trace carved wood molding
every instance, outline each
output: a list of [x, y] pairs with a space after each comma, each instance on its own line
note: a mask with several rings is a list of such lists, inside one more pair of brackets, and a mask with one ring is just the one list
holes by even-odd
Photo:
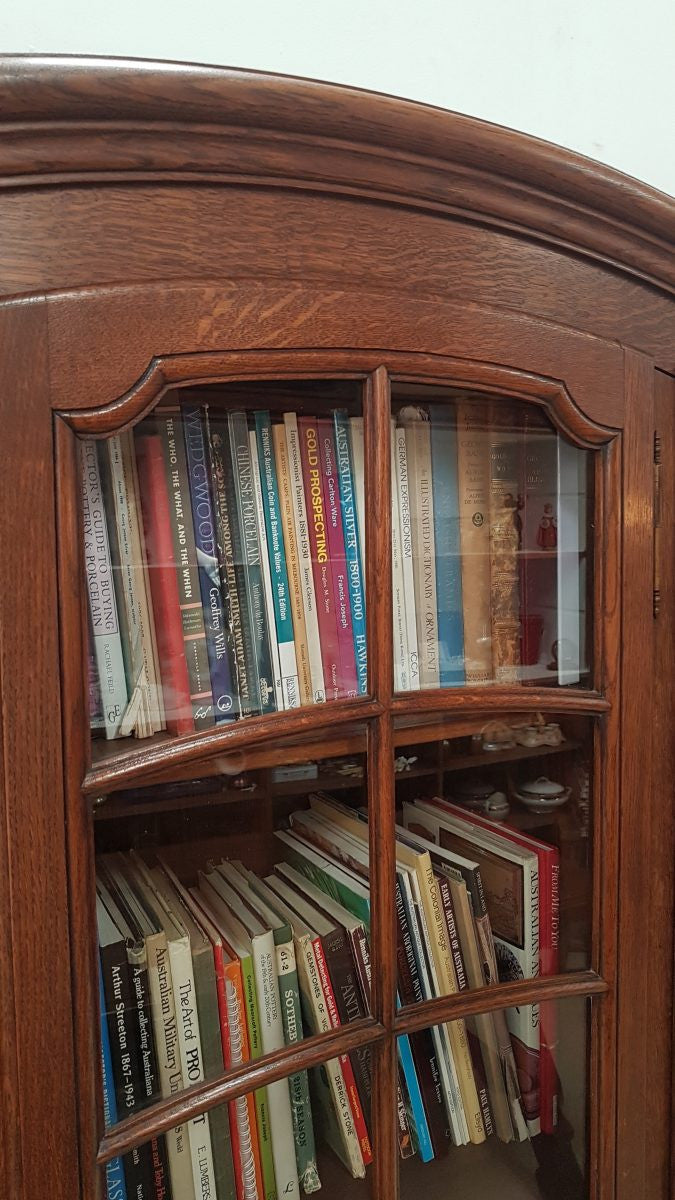
[[562, 148], [466, 116], [386, 96], [300, 79], [229, 69], [139, 61], [86, 58], [10, 56], [0, 59], [0, 187], [48, 185], [69, 180], [90, 183], [147, 180], [239, 184], [313, 190], [394, 203], [507, 228], [613, 265], [669, 291], [675, 290], [675, 201], [637, 181]]
[[231, 383], [252, 380], [285, 380], [364, 377], [382, 366], [395, 380], [475, 389], [479, 392], [525, 400], [545, 408], [556, 426], [576, 443], [589, 448], [596, 448], [612, 440], [618, 430], [597, 423], [582, 411], [563, 382], [496, 364], [423, 353], [390, 352], [378, 349], [266, 349], [178, 354], [153, 358], [142, 376], [124, 395], [102, 407], [81, 408], [57, 413], [78, 435], [104, 437], [135, 424], [148, 414], [170, 389], [224, 382]]

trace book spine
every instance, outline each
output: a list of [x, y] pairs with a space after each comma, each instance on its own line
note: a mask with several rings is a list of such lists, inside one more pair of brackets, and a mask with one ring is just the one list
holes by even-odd
[[[338, 1014], [341, 1026], [368, 1015], [363, 999], [356, 959], [362, 955], [341, 927], [336, 927], [322, 942], [330, 976]], [[371, 1122], [372, 1084], [372, 1070], [370, 1048], [364, 1047], [349, 1054], [367, 1131]]]
[[[327, 1122], [333, 1125], [337, 1151], [346, 1163], [354, 1178], [364, 1178], [365, 1169], [340, 1059], [334, 1058], [324, 1064], [330, 1098], [330, 1103], [324, 1106]], [[320, 977], [312, 939], [306, 934], [296, 940], [296, 951], [301, 989], [308, 1024], [315, 1034], [329, 1032], [332, 1027]], [[321, 1103], [323, 1088], [322, 1072], [315, 1074], [317, 1096]]]
[[432, 473], [430, 425], [427, 410], [414, 408], [401, 410], [400, 419], [406, 430], [406, 444], [408, 460], [412, 539], [414, 584], [420, 680], [420, 688], [434, 688], [440, 686], [436, 570], [434, 534], [434, 505]]
[[[132, 698], [138, 717], [133, 730], [137, 736], [148, 736], [147, 682], [144, 671], [138, 623], [138, 609], [135, 596], [134, 582], [128, 570], [129, 551], [128, 509], [125, 491], [120, 488], [119, 453], [119, 438], [111, 438], [102, 443], [98, 450], [103, 502], [108, 528], [111, 565], [119, 624], [128, 697]], [[115, 442], [117, 453], [111, 453]]]
[[221, 582], [226, 600], [227, 617], [233, 646], [233, 663], [235, 672], [240, 714], [246, 716], [258, 711], [258, 685], [249, 609], [246, 598], [246, 589], [228, 430], [226, 422], [212, 418], [207, 407], [206, 419], [211, 481], [213, 489]]
[[[436, 877], [439, 896], [442, 906], [449, 946], [454, 968], [458, 992], [468, 990], [468, 982], [457, 927], [449, 880], [439, 873]], [[467, 1039], [485, 1133], [488, 1137], [493, 1129], [493, 1123], [486, 1080], [479, 1048], [471, 1034], [470, 1025], [466, 1024]]]
[[[124, 943], [120, 942], [102, 948], [100, 953], [104, 993], [110, 1040], [116, 1103], [118, 1115], [128, 1116], [141, 1107], [142, 1090], [138, 1044], [133, 1022], [132, 991]], [[139, 1200], [150, 1200], [154, 1193], [150, 1143], [146, 1143], [131, 1149], [124, 1157], [125, 1178], [128, 1192]]]
[[361, 541], [354, 487], [354, 472], [350, 444], [348, 417], [344, 411], [338, 410], [334, 413], [335, 446], [340, 495], [340, 503], [347, 568], [350, 606], [358, 689], [359, 694], [366, 694], [368, 688], [365, 594], [363, 584], [364, 578], [361, 550]]
[[[232, 1102], [235, 1110], [238, 1143], [243, 1175], [242, 1182], [245, 1200], [262, 1200], [263, 1193], [262, 1170], [256, 1116], [255, 1097], [251, 1092]], [[250, 1061], [250, 1048], [248, 1036], [245, 1002], [240, 960], [234, 960], [226, 965], [225, 976], [229, 1036], [228, 1041], [229, 1056], [226, 1060], [226, 1067], [234, 1068]]]
[[157, 427], [161, 437], [171, 518], [170, 523], [182, 626], [185, 656], [188, 672], [192, 710], [196, 729], [211, 728], [214, 722], [212, 683], [209, 670], [209, 657], [205, 621], [206, 610], [203, 600], [195, 537], [189, 473], [184, 441], [185, 431], [180, 409], [162, 415], [158, 420]]
[[[559, 851], [545, 855], [545, 865], [542, 871], [540, 862], [540, 881], [541, 895], [546, 899], [541, 905], [540, 932], [540, 974], [545, 975], [556, 975], [559, 969], [560, 873]], [[540, 1092], [541, 1126], [543, 1133], [554, 1134], [557, 1124], [557, 1071], [556, 1066], [557, 1024], [557, 1006], [555, 1001], [540, 1004]]]
[[277, 637], [284, 703], [285, 708], [294, 708], [300, 705], [300, 693], [289, 579], [280, 506], [279, 490], [270, 416], [268, 412], [256, 412], [255, 417], [264, 512], [274, 604], [274, 618]]
[[[229, 1069], [232, 1063], [231, 1033], [229, 1023], [226, 972], [226, 965], [222, 945], [218, 942], [213, 942], [213, 953], [220, 1037], [222, 1049], [222, 1062], [225, 1069]], [[229, 1127], [229, 1139], [231, 1147], [236, 1200], [245, 1200], [244, 1167], [238, 1128], [236, 1101], [231, 1101], [227, 1104]]]
[[341, 677], [339, 695], [352, 697], [358, 694], [355, 655], [346, 558], [336, 464], [335, 442], [331, 420], [325, 418], [317, 420], [321, 469], [323, 474], [323, 487], [330, 565], [336, 620]]
[[[437, 1056], [431, 1033], [428, 1029], [410, 1035], [411, 1050], [423, 1098], [427, 1128], [427, 1135], [432, 1146], [434, 1157], [439, 1157], [447, 1152], [446, 1124], [443, 1094]], [[398, 978], [401, 997], [404, 1004], [419, 1003], [425, 999], [419, 976], [409, 921], [400, 884], [397, 878], [396, 887], [397, 945]]]
[[[160, 1091], [163, 1097], [169, 1097], [181, 1091], [184, 1085], [178, 1045], [178, 1036], [174, 994], [166, 935], [162, 932], [146, 939], [148, 970], [148, 979], [151, 1001], [151, 1008], [157, 1051], [157, 1061]], [[184, 1124], [167, 1131], [166, 1138], [171, 1179], [174, 1195], [194, 1200], [194, 1191], [187, 1129]]]
[[[276, 1200], [276, 1186], [269, 1112], [268, 1087], [261, 1087], [255, 1090], [254, 1097], [262, 1179], [263, 1194], [266, 1200]], [[254, 1061], [261, 1057], [263, 1053], [254, 966], [251, 957], [241, 958], [242, 983], [247, 1022], [250, 1060]]]
[[272, 427], [272, 436], [279, 489], [279, 501], [289, 583], [289, 593], [300, 696], [302, 705], [311, 703], [313, 699], [311, 669], [305, 619], [303, 590], [295, 528], [295, 521], [285, 427], [280, 424]]
[[520, 607], [518, 554], [520, 539], [518, 525], [518, 460], [516, 436], [513, 432], [513, 414], [503, 413], [503, 402], [494, 402], [490, 407], [489, 462], [490, 466], [489, 535], [490, 557], [490, 592], [493, 675], [496, 683], [513, 684], [520, 682]]
[[148, 675], [150, 683], [151, 717], [158, 730], [166, 729], [161, 675], [153, 607], [150, 588], [138, 473], [138, 466], [133, 431], [128, 431], [122, 438], [123, 469], [126, 481], [130, 515], [133, 559], [138, 580], [142, 622], [149, 645]]
[[238, 715], [238, 709], [230, 641], [221, 587], [214, 512], [207, 463], [202, 411], [200, 406], [185, 406], [182, 410], [183, 437], [190, 496], [198, 572], [213, 702], [213, 715], [216, 723], [232, 720]]
[[89, 610], [87, 615], [88, 631], [88, 696], [90, 729], [104, 729], [105, 724], [102, 709], [101, 693], [98, 675], [91, 622], [91, 615]]
[[259, 532], [266, 614], [269, 633], [270, 648], [276, 705], [279, 711], [296, 706], [287, 701], [288, 692], [284, 696], [284, 691], [280, 655], [280, 647], [275, 612], [272, 576], [273, 560], [268, 543], [261, 475], [259, 461], [259, 436], [254, 428], [249, 433], [254, 490]]
[[[224, 1069], [224, 1055], [219, 1006], [218, 984], [213, 944], [207, 938], [201, 946], [192, 946], [193, 966], [202, 1053], [204, 1078], [211, 1079], [222, 1074]], [[212, 1153], [214, 1168], [215, 1192], [217, 1200], [235, 1200], [236, 1194], [234, 1155], [230, 1130], [228, 1105], [216, 1105], [209, 1113]], [[190, 909], [192, 903], [189, 896], [184, 895], [180, 897]]]
[[309, 519], [308, 523], [322, 657], [324, 684], [326, 699], [335, 699], [339, 696], [340, 666], [335, 606], [330, 568], [326, 514], [319, 449], [317, 423], [310, 417], [298, 417], [298, 424], [306, 505]]
[[310, 665], [313, 701], [318, 704], [326, 699], [321, 645], [309, 530], [304, 484], [300, 438], [296, 413], [284, 413], [291, 491], [294, 513], [299, 564], [303, 594], [306, 631]]
[[[187, 936], [168, 942], [175, 999], [179, 1049], [184, 1082], [188, 1086], [204, 1081], [204, 1074], [199, 1021], [189, 940]], [[193, 1183], [195, 1194], [201, 1200], [216, 1200], [215, 1177], [212, 1150], [209, 1114], [205, 1112], [188, 1120], [187, 1126], [191, 1155]]]
[[[414, 611], [414, 596], [409, 599], [406, 595], [404, 583], [399, 507], [395, 490], [392, 486], [391, 505], [392, 582], [393, 650], [395, 690], [400, 691], [410, 690], [411, 683], [410, 662], [410, 650], [407, 637], [408, 610]], [[393, 481], [395, 475], [396, 452], [395, 447], [395, 423], [392, 418], [390, 427], [391, 447], [391, 476]]]
[[[99, 958], [99, 991], [103, 1097], [104, 1124], [106, 1128], [116, 1123], [118, 1119], [108, 1025], [105, 1009], [105, 1001], [101, 963]], [[127, 1200], [125, 1177], [122, 1157], [117, 1156], [106, 1164], [106, 1200]]]
[[415, 601], [411, 513], [407, 458], [406, 429], [398, 425], [395, 429], [395, 445], [394, 468], [392, 475], [392, 486], [396, 492], [398, 515], [397, 533], [399, 537], [403, 579], [403, 593], [405, 600], [406, 631], [408, 651], [408, 690], [419, 690], [420, 686], [416, 612]]
[[158, 651], [161, 667], [163, 698], [167, 729], [174, 734], [188, 733], [194, 730], [188, 671], [184, 650], [183, 630], [171, 528], [170, 512], [161, 441], [158, 434], [143, 435], [135, 439], [139, 476], [143, 483], [141, 498], [152, 603], [155, 615]]
[[[284, 1038], [280, 999], [276, 968], [276, 960], [273, 931], [269, 930], [265, 934], [253, 937], [253, 959], [257, 993], [263, 1052], [268, 1055], [284, 1047]], [[281, 1196], [298, 1197], [299, 1191], [289, 1087], [289, 1080], [283, 1079], [267, 1086], [273, 1159], [277, 1194]]]
[[[298, 1176], [303, 1191], [308, 1194], [320, 1189], [307, 1070], [300, 1070], [288, 1079]], [[293, 941], [284, 936], [278, 938], [275, 930], [275, 954], [285, 1045], [296, 1045], [303, 1037], [303, 1031], [297, 968]]]
[[[364, 1165], [368, 1165], [372, 1160], [372, 1152], [361, 1101], [354, 1074], [352, 1063], [348, 1054], [341, 1054], [339, 1059], [348, 1096], [356, 1133]], [[325, 950], [332, 956], [332, 947], [318, 937], [313, 940], [314, 952], [331, 1028], [336, 1029], [340, 1027], [341, 1023], [330, 973], [328, 966]]]
[[457, 438], [458, 482], [465, 669], [466, 683], [472, 685], [489, 683], [493, 677], [490, 598], [489, 451], [485, 412], [473, 402], [457, 404]]
[[84, 527], [84, 555], [90, 616], [105, 725], [106, 739], [112, 739], [119, 735], [128, 701], [122, 646], [112, 571], [107, 520], [103, 499], [97, 444], [94, 440], [85, 440], [81, 448], [83, 521]]
[[230, 443], [243, 562], [246, 579], [246, 591], [258, 680], [260, 713], [265, 714], [274, 711], [275, 706], [269, 638], [265, 609], [264, 592], [260, 559], [260, 546], [253, 483], [247, 420], [245, 412], [231, 412], [228, 416]]
[[434, 405], [431, 409], [431, 446], [434, 513], [434, 529], [439, 652], [439, 681], [441, 687], [460, 686], [465, 683], [463, 614], [460, 545], [457, 451], [457, 433], [454, 417], [447, 408], [440, 409]]
[[349, 417], [350, 442], [353, 465], [354, 488], [358, 526], [360, 533], [360, 546], [363, 569], [363, 579], [364, 603], [366, 594], [366, 553], [367, 549], [366, 538], [365, 480], [364, 426], [362, 417]]

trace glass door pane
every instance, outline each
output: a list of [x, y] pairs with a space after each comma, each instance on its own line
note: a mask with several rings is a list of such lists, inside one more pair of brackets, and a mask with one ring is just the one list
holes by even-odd
[[108, 753], [102, 739], [163, 737], [209, 730], [247, 717], [363, 695], [368, 689], [365, 619], [365, 550], [363, 421], [360, 383], [289, 382], [227, 385], [171, 391], [154, 412], [131, 430], [105, 440], [82, 442], [84, 534], [90, 634], [90, 708], [95, 761]]
[[393, 624], [395, 686], [397, 691], [496, 684], [548, 687], [591, 687], [593, 456], [557, 432], [540, 407], [505, 397], [486, 398], [436, 388], [398, 384], [392, 390], [392, 440]]
[[[496, 1196], [511, 1200], [583, 1200], [588, 1195], [587, 1136], [588, 1095], [589, 1001], [577, 998], [538, 1005], [537, 1017], [549, 1040], [538, 1063], [515, 1061], [504, 1038], [509, 1013], [497, 1010], [409, 1034], [418, 1081], [426, 1080], [428, 1061], [439, 1064], [437, 1088], [427, 1083], [418, 1091], [414, 1079], [416, 1156], [400, 1164], [400, 1200], [415, 1200], [421, 1193], [430, 1200], [491, 1200]], [[466, 1048], [466, 1065], [453, 1053], [451, 1034]]]

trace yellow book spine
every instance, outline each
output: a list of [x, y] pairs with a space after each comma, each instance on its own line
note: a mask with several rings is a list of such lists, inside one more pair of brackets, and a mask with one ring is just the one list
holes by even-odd
[[285, 426], [273, 425], [272, 429], [279, 493], [284, 543], [288, 575], [301, 705], [312, 704], [313, 695], [310, 660], [305, 618], [302, 581], [298, 551]]

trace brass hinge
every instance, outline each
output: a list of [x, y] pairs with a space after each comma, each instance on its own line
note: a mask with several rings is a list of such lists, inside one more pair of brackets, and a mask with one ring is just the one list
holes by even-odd
[[661, 437], [655, 430], [653, 449], [653, 515], [654, 535], [653, 556], [653, 618], [659, 617], [661, 600], [660, 583], [660, 536], [661, 514]]

